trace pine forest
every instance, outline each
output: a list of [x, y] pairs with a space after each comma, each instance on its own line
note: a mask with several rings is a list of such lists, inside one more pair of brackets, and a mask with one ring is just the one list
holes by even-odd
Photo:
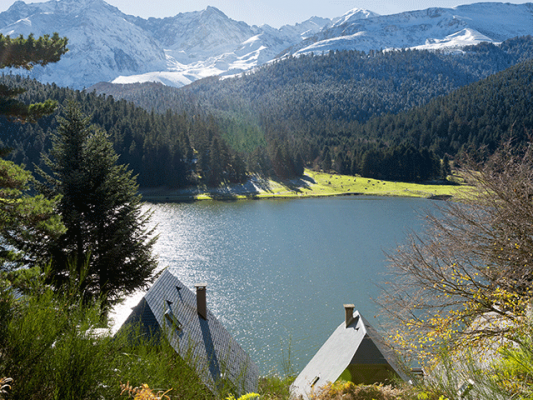
[[[448, 171], [447, 163], [469, 149], [484, 146], [491, 152], [508, 136], [523, 141], [532, 125], [531, 96], [533, 61], [533, 37], [522, 37], [506, 41], [499, 46], [484, 43], [465, 49], [462, 53], [406, 50], [384, 52], [336, 51], [328, 54], [291, 57], [232, 78], [207, 78], [178, 89], [152, 83], [125, 85], [99, 84], [83, 91], [76, 91], [8, 75], [2, 77], [3, 84], [28, 88], [21, 98], [24, 102], [54, 100], [64, 107], [70, 98], [78, 101], [91, 122], [107, 131], [121, 162], [130, 165], [141, 187], [165, 186], [179, 188], [191, 185], [217, 186], [224, 183], [241, 182], [254, 173], [284, 179], [302, 175], [305, 168], [384, 179], [418, 182], [441, 178]], [[60, 106], [57, 112], [34, 123], [16, 124], [3, 119], [1, 145], [12, 149], [10, 159], [31, 169], [36, 165], [42, 167], [41, 154], [50, 150], [50, 134], [57, 126], [56, 115], [62, 111]]]

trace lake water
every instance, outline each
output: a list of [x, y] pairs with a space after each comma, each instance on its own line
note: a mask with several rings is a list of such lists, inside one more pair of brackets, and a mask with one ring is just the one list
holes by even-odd
[[[363, 197], [355, 197], [220, 202], [205, 201], [180, 204], [149, 204], [154, 212], [153, 222], [158, 224], [159, 240], [155, 248], [161, 268], [168, 266], [178, 271], [180, 280], [193, 291], [195, 282], [208, 282], [207, 297], [208, 306], [258, 365], [262, 374], [276, 371], [284, 373], [283, 362], [291, 351], [290, 361], [295, 372], [300, 371], [344, 318], [344, 303], [353, 303], [360, 312], [377, 326], [379, 321], [373, 318], [379, 310], [372, 299], [377, 297], [380, 291], [377, 285], [385, 281], [386, 251], [391, 251], [404, 240], [408, 229], [421, 230], [421, 212], [432, 207], [432, 202], [424, 199]], [[140, 294], [131, 298], [118, 309], [115, 317], [118, 324], [126, 318], [131, 308], [142, 298]]]

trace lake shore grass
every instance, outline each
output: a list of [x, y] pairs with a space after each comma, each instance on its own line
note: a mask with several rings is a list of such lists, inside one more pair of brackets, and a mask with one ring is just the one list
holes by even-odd
[[264, 199], [281, 199], [360, 195], [410, 197], [445, 199], [453, 197], [460, 191], [465, 189], [465, 185], [430, 183], [425, 184], [387, 181], [367, 178], [333, 174], [305, 170], [304, 176], [298, 179], [282, 181], [264, 179], [253, 175], [245, 184], [230, 185], [217, 188], [200, 188], [178, 189], [160, 188], [140, 189], [143, 199], [150, 202], [182, 202], [202, 200], [227, 200]]

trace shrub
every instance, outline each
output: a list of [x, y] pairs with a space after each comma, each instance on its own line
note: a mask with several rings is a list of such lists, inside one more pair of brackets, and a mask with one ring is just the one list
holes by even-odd
[[99, 302], [87, 302], [73, 290], [54, 291], [37, 278], [31, 291], [18, 299], [10, 285], [0, 279], [0, 319], [1, 323], [0, 348], [0, 375], [13, 378], [8, 399], [67, 400], [72, 399], [118, 399], [121, 391], [120, 383], [127, 381], [140, 388], [147, 381], [154, 388], [175, 388], [166, 396], [172, 399], [213, 399], [214, 397], [197, 378], [196, 374], [165, 340], [157, 342], [141, 338], [133, 344], [128, 336], [112, 337], [106, 323], [103, 321]]
[[333, 383], [329, 383], [311, 396], [312, 400], [388, 400], [405, 399], [403, 391], [392, 386], [374, 385], [356, 385], [351, 382], [341, 381]]
[[278, 375], [270, 375], [268, 376], [260, 377], [258, 385], [258, 391], [262, 399], [275, 400], [284, 400], [289, 399], [290, 395], [290, 386], [294, 380], [296, 376], [287, 376], [283, 377]]

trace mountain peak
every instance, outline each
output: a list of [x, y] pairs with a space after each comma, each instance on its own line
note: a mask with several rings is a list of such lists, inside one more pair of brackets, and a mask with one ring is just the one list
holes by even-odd
[[69, 12], [76, 12], [79, 10], [90, 8], [97, 9], [104, 7], [115, 12], [120, 12], [117, 8], [107, 3], [103, 0], [51, 0], [40, 3], [26, 3], [22, 0], [18, 0], [5, 12], [28, 12], [32, 13], [37, 12], [50, 12], [54, 13], [58, 12], [62, 13]]
[[339, 26], [345, 24], [352, 23], [357, 20], [371, 18], [380, 16], [378, 14], [373, 12], [365, 9], [355, 8], [350, 10], [340, 17], [333, 20], [334, 26]]
[[202, 14], [208, 16], [216, 15], [224, 18], [228, 18], [222, 11], [215, 7], [211, 6], [207, 6], [205, 10], [204, 10]]
[[22, 0], [17, 0], [8, 8], [11, 9], [16, 9], [24, 6], [27, 4]]

